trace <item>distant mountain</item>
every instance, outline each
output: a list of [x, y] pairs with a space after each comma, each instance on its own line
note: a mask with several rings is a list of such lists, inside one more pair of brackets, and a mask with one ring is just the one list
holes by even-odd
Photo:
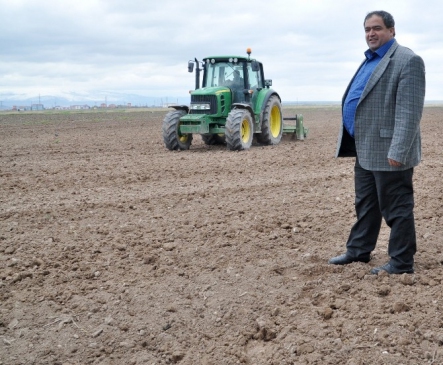
[[[64, 108], [74, 106], [81, 106], [86, 105], [90, 107], [99, 106], [103, 104], [109, 105], [113, 104], [117, 106], [126, 106], [130, 103], [134, 107], [159, 107], [168, 104], [174, 104], [189, 105], [190, 101], [190, 97], [146, 96], [135, 94], [125, 93], [121, 93], [110, 91], [97, 91], [90, 93], [62, 92], [55, 95], [37, 95], [4, 93], [0, 93], [0, 110], [11, 110], [13, 106], [20, 107], [29, 107], [34, 104], [41, 104], [46, 109], [51, 109], [56, 107], [60, 107]], [[340, 105], [341, 101], [293, 101], [283, 100], [283, 106], [303, 105], [307, 106], [322, 105]], [[442, 105], [443, 101], [439, 100], [426, 100], [424, 104], [431, 105]]]
[[147, 107], [160, 106], [173, 103], [180, 104], [184, 104], [188, 105], [190, 101], [189, 97], [185, 98], [167, 97], [169, 96], [161, 97], [145, 96], [134, 94], [127, 94], [123, 93], [99, 91], [91, 94], [71, 93], [61, 93], [57, 95], [34, 95], [6, 93], [0, 94], [0, 110], [10, 109], [14, 106], [18, 107], [23, 106], [30, 106], [34, 104], [42, 104], [46, 110], [56, 107], [68, 107], [76, 105], [87, 105], [91, 107], [98, 106], [102, 104], [126, 105], [130, 104], [135, 107]]

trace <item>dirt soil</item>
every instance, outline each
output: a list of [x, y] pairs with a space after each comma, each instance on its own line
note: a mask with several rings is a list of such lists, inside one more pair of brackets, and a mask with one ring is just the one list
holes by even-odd
[[339, 107], [284, 109], [285, 116], [302, 113], [310, 134], [304, 142], [286, 137], [278, 146], [254, 146], [249, 151], [231, 152], [220, 146], [206, 146], [197, 135], [189, 151], [171, 152], [164, 147], [160, 128], [166, 111], [137, 111], [66, 113], [0, 113], [0, 364], [172, 364], [189, 365], [252, 364], [350, 364], [443, 364], [443, 262], [442, 247], [443, 235], [442, 180], [443, 170], [441, 126], [443, 108], [427, 106], [422, 120], [423, 162], [415, 169], [417, 248], [415, 275], [369, 275], [370, 268], [386, 263], [389, 230], [384, 224], [371, 263], [355, 263], [342, 267], [327, 265], [328, 258], [344, 252], [347, 237], [354, 219], [353, 159], [333, 159], [340, 120]]

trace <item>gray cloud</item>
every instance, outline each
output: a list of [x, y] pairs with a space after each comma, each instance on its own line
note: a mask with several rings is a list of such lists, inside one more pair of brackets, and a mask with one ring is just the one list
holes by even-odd
[[153, 96], [185, 96], [193, 84], [193, 76], [187, 73], [186, 64], [189, 59], [221, 54], [245, 54], [246, 47], [251, 47], [255, 57], [264, 63], [267, 76], [285, 100], [339, 100], [349, 80], [361, 61], [366, 48], [363, 30], [363, 19], [368, 11], [381, 8], [393, 13], [397, 23], [397, 38], [400, 43], [410, 47], [424, 58], [427, 66], [428, 88], [427, 99], [443, 99], [441, 87], [443, 76], [439, 66], [442, 55], [442, 27], [440, 19], [443, 5], [436, 0], [426, 2], [411, 0], [396, 0], [376, 1], [370, 4], [359, 0], [344, 0], [339, 2], [331, 0], [305, 0], [245, 1], [204, 2], [193, 0], [179, 2], [171, 0], [155, 1], [80, 0], [72, 1], [0, 0], [1, 18], [0, 46], [2, 50], [0, 62], [0, 93], [27, 93], [88, 92], [107, 90]]

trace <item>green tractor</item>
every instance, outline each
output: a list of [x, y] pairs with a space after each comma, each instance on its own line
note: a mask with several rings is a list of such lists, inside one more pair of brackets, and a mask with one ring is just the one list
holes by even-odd
[[[290, 133], [295, 134], [297, 138], [303, 140], [307, 133], [303, 125], [303, 115], [298, 115], [294, 118], [284, 118], [296, 121], [295, 125], [284, 125], [282, 114], [281, 99], [277, 92], [270, 88], [273, 81], [265, 79], [262, 63], [250, 58], [251, 50], [247, 49], [248, 57], [230, 56], [205, 57], [201, 63], [197, 59], [188, 62], [188, 71], [193, 72], [196, 65], [195, 90], [191, 92], [191, 106], [181, 105], [172, 106], [175, 110], [168, 112], [164, 119], [162, 129], [164, 143], [169, 150], [186, 150], [190, 148], [193, 138], [193, 134], [200, 134], [206, 145], [225, 144], [229, 150], [246, 150], [250, 148], [254, 137], [258, 143], [265, 145], [275, 145], [280, 142], [283, 133]], [[202, 88], [200, 86], [200, 74], [203, 70]]]

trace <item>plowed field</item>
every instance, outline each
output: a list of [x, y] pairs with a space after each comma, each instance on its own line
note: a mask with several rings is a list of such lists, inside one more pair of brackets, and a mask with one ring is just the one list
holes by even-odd
[[384, 225], [370, 264], [356, 263], [342, 267], [327, 265], [328, 258], [344, 252], [348, 234], [354, 219], [353, 159], [333, 159], [341, 114], [339, 107], [284, 109], [285, 116], [302, 113], [309, 133], [305, 142], [285, 137], [278, 146], [253, 146], [249, 151], [231, 152], [220, 146], [206, 146], [197, 135], [189, 151], [171, 152], [164, 147], [160, 130], [165, 110], [69, 113], [0, 114], [0, 364], [176, 364], [189, 365], [252, 364], [256, 365], [309, 364], [443, 364], [443, 217], [442, 184], [443, 168], [442, 107], [427, 106], [422, 121], [423, 161], [415, 170], [416, 207], [415, 211], [418, 245], [414, 275], [369, 275], [370, 268], [386, 263], [389, 229]]

